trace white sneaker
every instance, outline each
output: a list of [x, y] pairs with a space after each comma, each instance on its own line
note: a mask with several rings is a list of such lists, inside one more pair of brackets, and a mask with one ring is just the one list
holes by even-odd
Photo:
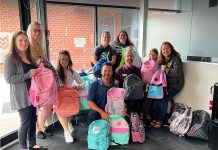
[[74, 127], [73, 129], [72, 123], [68, 122], [68, 128], [71, 134], [74, 132]]
[[65, 131], [67, 132], [64, 132], [64, 135], [66, 143], [70, 143], [74, 142], [74, 140], [70, 132], [69, 131]]

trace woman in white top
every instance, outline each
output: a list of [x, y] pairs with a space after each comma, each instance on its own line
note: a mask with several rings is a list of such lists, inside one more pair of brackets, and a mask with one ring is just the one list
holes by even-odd
[[[82, 79], [77, 72], [72, 69], [73, 64], [71, 58], [69, 51], [65, 50], [63, 50], [59, 52], [59, 58], [57, 67], [57, 71], [61, 82], [61, 85], [73, 86], [74, 85], [74, 82], [76, 82], [78, 86], [74, 86], [77, 89], [82, 89], [85, 83]], [[68, 143], [70, 143], [74, 141], [72, 136], [71, 133], [73, 133], [74, 129], [70, 121], [71, 120], [66, 117], [64, 117], [57, 115], [60, 122], [64, 130], [65, 141]], [[69, 123], [68, 121], [69, 119]]]

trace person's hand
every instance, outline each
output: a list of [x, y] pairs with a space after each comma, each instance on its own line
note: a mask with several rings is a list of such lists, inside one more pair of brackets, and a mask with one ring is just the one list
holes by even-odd
[[166, 68], [166, 65], [162, 65], [161, 67], [161, 71], [164, 72]]
[[127, 108], [126, 106], [122, 112], [122, 116], [126, 116], [127, 114]]
[[109, 120], [109, 114], [103, 111], [100, 113], [102, 119], [107, 120]]
[[45, 60], [43, 59], [45, 58], [39, 58], [37, 61], [37, 65], [38, 65]]
[[30, 71], [32, 76], [33, 76], [37, 73], [36, 69], [31, 69]]

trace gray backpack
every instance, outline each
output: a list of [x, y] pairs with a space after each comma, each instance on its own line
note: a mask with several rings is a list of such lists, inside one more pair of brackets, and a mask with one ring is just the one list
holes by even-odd
[[170, 131], [175, 134], [180, 136], [184, 136], [186, 134], [190, 127], [192, 120], [192, 111], [190, 107], [185, 110], [181, 112], [180, 113], [170, 124]]
[[205, 140], [208, 140], [208, 134], [209, 136], [208, 129], [209, 125], [211, 121], [210, 117], [208, 113], [209, 112], [207, 112], [203, 110], [197, 110], [193, 112], [193, 120], [190, 128], [187, 133], [187, 137], [191, 137]]
[[132, 74], [128, 75], [127, 77], [125, 77], [123, 85], [124, 89], [126, 89], [127, 93], [126, 94], [125, 100], [143, 100], [144, 98], [143, 82], [142, 81], [136, 74]]

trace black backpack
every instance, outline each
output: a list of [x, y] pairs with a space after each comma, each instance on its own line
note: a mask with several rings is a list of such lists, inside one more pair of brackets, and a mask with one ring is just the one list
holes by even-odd
[[142, 81], [136, 74], [131, 74], [126, 77], [125, 78], [123, 84], [124, 90], [125, 88], [127, 92], [126, 95], [125, 100], [143, 100], [144, 98], [143, 82]]
[[192, 137], [205, 140], [208, 140], [208, 128], [211, 121], [209, 114], [205, 111], [201, 110], [197, 110], [193, 112], [193, 116], [191, 125], [187, 133], [187, 137]]

